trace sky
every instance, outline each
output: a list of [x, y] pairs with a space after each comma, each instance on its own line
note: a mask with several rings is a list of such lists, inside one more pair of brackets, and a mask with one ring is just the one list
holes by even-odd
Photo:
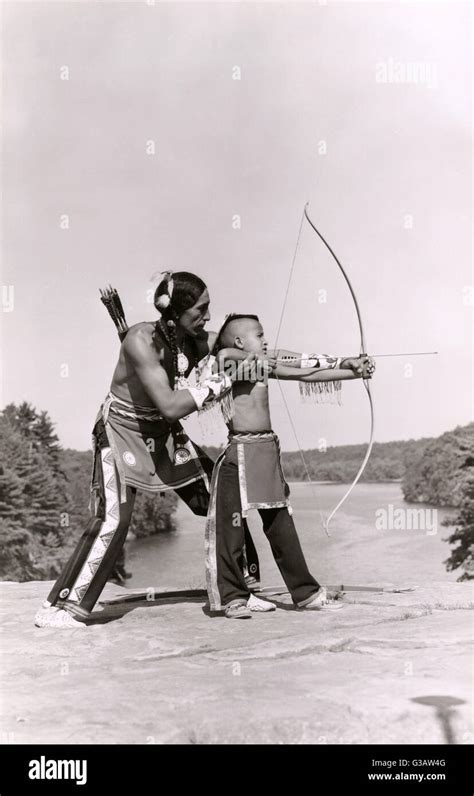
[[[216, 329], [229, 311], [259, 314], [270, 344], [274, 345], [304, 206], [345, 267], [359, 303], [369, 353], [439, 351], [437, 356], [380, 358], [372, 384], [377, 442], [434, 436], [472, 420], [472, 137], [471, 8], [469, 3], [413, 3], [89, 2], [76, 2], [3, 3], [3, 66], [2, 371], [1, 405], [26, 400], [50, 413], [63, 446], [86, 450], [98, 407], [108, 391], [118, 352], [116, 331], [99, 299], [99, 288], [111, 282], [121, 295], [129, 324], [157, 317], [150, 297], [163, 269], [194, 271], [207, 282], [211, 296], [211, 329]], [[349, 356], [360, 352], [360, 336], [354, 304], [336, 263], [307, 223], [303, 223], [278, 344], [291, 349]], [[361, 381], [344, 383], [342, 407], [302, 404], [296, 383], [282, 386], [301, 447], [367, 442], [370, 410]], [[277, 383], [270, 384], [273, 425], [287, 451], [298, 447]], [[226, 437], [221, 421], [213, 427], [193, 420], [187, 426], [197, 441], [216, 445]]]

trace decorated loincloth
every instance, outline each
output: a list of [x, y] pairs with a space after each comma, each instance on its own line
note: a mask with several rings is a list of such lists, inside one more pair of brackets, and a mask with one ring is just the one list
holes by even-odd
[[172, 428], [161, 416], [157, 409], [133, 404], [116, 397], [113, 393], [109, 393], [98, 414], [93, 432], [93, 444], [94, 462], [92, 488], [96, 487], [95, 478], [95, 462], [101, 448], [110, 447], [119, 476], [121, 498], [121, 502], [125, 502], [125, 487], [129, 486], [146, 492], [160, 492], [176, 489], [202, 479], [209, 488], [207, 475], [200, 461], [208, 458], [187, 436], [181, 444], [189, 454], [187, 461], [174, 461], [175, 447], [173, 433], [183, 432], [181, 423], [174, 423]]
[[227, 447], [216, 462], [213, 473], [211, 488], [211, 499], [210, 514], [215, 506], [215, 500], [220, 466], [224, 460], [236, 463], [238, 472], [242, 516], [246, 517], [250, 509], [263, 509], [283, 507], [287, 507], [291, 510], [289, 496], [289, 488], [284, 477], [281, 462], [281, 457], [278, 437], [271, 431], [254, 433], [230, 433]]

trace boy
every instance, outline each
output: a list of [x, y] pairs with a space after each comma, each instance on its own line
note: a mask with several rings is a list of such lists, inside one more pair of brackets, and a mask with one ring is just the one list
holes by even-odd
[[[276, 359], [267, 359], [267, 345], [263, 329], [256, 315], [234, 315], [227, 317], [220, 331], [216, 346], [219, 369], [228, 369], [230, 362], [243, 359], [250, 353], [263, 363], [264, 374], [261, 380], [235, 381], [232, 388], [234, 408], [233, 418], [227, 423], [229, 430], [229, 444], [215, 464], [212, 478], [210, 503], [206, 527], [206, 579], [211, 610], [224, 610], [226, 618], [251, 618], [251, 595], [242, 573], [242, 552], [244, 545], [244, 523], [249, 509], [258, 509], [263, 522], [263, 527], [283, 579], [296, 606], [309, 610], [342, 607], [339, 603], [329, 606], [326, 591], [309, 572], [293, 522], [288, 488], [282, 471], [278, 438], [271, 428], [267, 376], [301, 381], [308, 383], [338, 381], [360, 377], [371, 378], [374, 364], [367, 358], [341, 360], [330, 357], [311, 359], [304, 355], [305, 364], [317, 363], [317, 367], [281, 366]], [[287, 360], [291, 352], [284, 352]], [[276, 607], [269, 603], [270, 611]]]

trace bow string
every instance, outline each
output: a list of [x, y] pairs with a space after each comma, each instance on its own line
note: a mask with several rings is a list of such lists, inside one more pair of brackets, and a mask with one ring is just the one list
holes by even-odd
[[[338, 266], [349, 289], [355, 308], [359, 327], [360, 341], [360, 356], [367, 355], [366, 339], [359, 305], [352, 285], [344, 267], [334, 251], [322, 234], [315, 225], [308, 213], [309, 201], [304, 207], [291, 267], [276, 337], [275, 350], [277, 348], [291, 283], [304, 222], [306, 220], [330, 253]], [[325, 520], [323, 524], [325, 532], [329, 537], [329, 525], [336, 513], [349, 496], [361, 477], [369, 459], [373, 445], [375, 419], [373, 401], [370, 389], [369, 380], [363, 379], [364, 385], [370, 405], [370, 433], [368, 446], [362, 462], [352, 483]], [[288, 406], [279, 379], [277, 379], [294, 435], [299, 448], [301, 458], [308, 480], [312, 486], [312, 481]]]

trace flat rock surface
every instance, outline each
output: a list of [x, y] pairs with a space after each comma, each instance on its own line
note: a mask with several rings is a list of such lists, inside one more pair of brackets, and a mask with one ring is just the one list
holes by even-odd
[[[204, 597], [147, 598], [108, 584], [91, 623], [84, 630], [35, 629], [32, 618], [51, 585], [44, 582], [0, 583], [0, 603], [2, 642], [2, 743], [138, 743], [308, 743], [312, 744], [413, 743], [472, 743], [474, 737], [470, 719], [472, 714], [471, 653], [473, 591], [470, 583], [437, 583], [404, 593], [347, 592], [343, 597], [344, 609], [332, 613], [294, 611], [286, 594], [277, 596], [278, 611], [242, 621], [207, 615]], [[428, 704], [413, 701], [428, 696]]]

